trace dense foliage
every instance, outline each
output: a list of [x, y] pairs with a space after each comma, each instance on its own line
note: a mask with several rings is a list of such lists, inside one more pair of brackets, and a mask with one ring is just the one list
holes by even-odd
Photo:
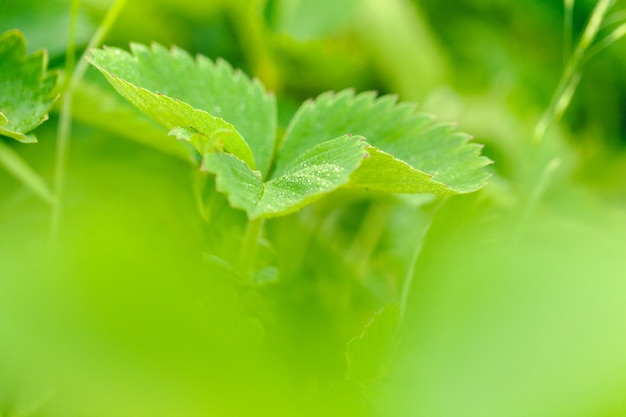
[[626, 412], [626, 85], [625, 5], [621, 1], [505, 2], [470, 0], [228, 0], [198, 1], [0, 0], [0, 416], [265, 416], [622, 417]]

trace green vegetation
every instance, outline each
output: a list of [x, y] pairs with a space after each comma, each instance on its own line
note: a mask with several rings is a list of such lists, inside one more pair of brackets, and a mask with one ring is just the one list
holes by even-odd
[[514, 3], [471, 0], [237, 0], [190, 1], [0, 0], [0, 416], [260, 416], [621, 417], [626, 415], [626, 80], [625, 5], [615, 0]]

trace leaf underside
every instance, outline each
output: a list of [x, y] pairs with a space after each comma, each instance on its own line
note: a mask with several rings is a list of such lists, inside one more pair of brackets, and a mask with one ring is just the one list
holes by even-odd
[[193, 57], [186, 52], [176, 47], [169, 50], [155, 43], [151, 48], [137, 44], [131, 44], [131, 53], [117, 48], [94, 49], [91, 53], [90, 60], [105, 76], [118, 92], [150, 117], [182, 139], [191, 141], [201, 154], [217, 149], [222, 149], [238, 157], [251, 167], [266, 175], [269, 170], [274, 149], [276, 126], [276, 107], [274, 98], [266, 92], [260, 82], [251, 80], [240, 71], [235, 71], [224, 61], [214, 62], [203, 56]]
[[[188, 161], [196, 160], [188, 147], [167, 137], [167, 133], [155, 122], [141, 113], [114, 91], [98, 83], [83, 80], [73, 92], [73, 118], [80, 122], [117, 135], [172, 156]], [[112, 119], [116, 123], [111, 123]]]
[[0, 35], [0, 135], [7, 136], [24, 143], [33, 143], [37, 141], [35, 136], [29, 133], [48, 118], [47, 114], [55, 100], [52, 93], [56, 85], [57, 73], [47, 71], [47, 53], [42, 49], [26, 57], [26, 44], [23, 34], [17, 30], [11, 30]]

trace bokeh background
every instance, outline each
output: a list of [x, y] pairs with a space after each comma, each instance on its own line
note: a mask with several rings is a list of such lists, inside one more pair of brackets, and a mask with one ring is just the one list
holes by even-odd
[[[296, 214], [267, 222], [261, 251], [267, 274], [256, 283], [241, 282], [228, 264], [235, 261], [246, 223], [244, 214], [230, 208], [180, 144], [122, 100], [92, 68], [73, 94], [72, 130], [58, 238], [50, 244], [50, 207], [0, 168], [0, 416], [153, 416], [626, 417], [626, 41], [619, 40], [580, 67], [581, 81], [561, 122], [551, 124], [540, 146], [532, 145], [534, 127], [549, 103], [564, 68], [563, 3], [559, 1], [451, 0], [130, 0], [103, 43], [128, 48], [128, 42], [174, 44], [191, 52], [224, 59], [263, 82], [278, 97], [280, 129], [284, 129], [301, 102], [328, 90], [374, 90], [406, 100], [471, 134], [493, 161], [489, 185], [477, 193], [440, 200], [425, 196], [389, 196], [339, 191]], [[64, 71], [71, 6], [68, 0], [0, 0], [0, 32], [17, 27], [25, 33], [30, 53], [45, 47], [51, 68]], [[54, 180], [59, 105], [36, 132], [40, 143], [28, 146], [0, 137], [50, 183]], [[385, 314], [364, 344], [361, 364], [348, 360], [346, 345], [361, 333], [377, 311], [399, 304], [406, 307], [397, 331], [385, 328]], [[82, 0], [75, 43], [81, 54], [112, 3], [108, 0]], [[579, 39], [596, 1], [580, 0], [574, 4], [573, 37]], [[626, 15], [626, 2], [616, 1], [601, 37]]]

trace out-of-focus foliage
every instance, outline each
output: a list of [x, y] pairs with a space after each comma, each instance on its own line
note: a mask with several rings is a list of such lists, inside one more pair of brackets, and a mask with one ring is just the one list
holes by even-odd
[[[73, 123], [57, 242], [50, 247], [50, 207], [8, 173], [0, 169], [0, 416], [261, 416], [622, 417], [626, 412], [626, 257], [625, 41], [618, 41], [584, 64], [578, 89], [561, 123], [552, 124], [540, 145], [532, 145], [532, 133], [558, 82], [563, 66], [563, 12], [561, 2], [465, 0], [353, 0], [342, 2], [279, 0], [204, 1], [130, 0], [104, 43], [124, 48], [131, 42], [171, 44], [214, 59], [221, 56], [276, 92], [280, 133], [303, 101], [327, 90], [376, 90], [420, 103], [420, 107], [472, 134], [492, 161], [490, 184], [475, 194], [447, 197], [387, 195], [359, 190], [340, 190], [291, 215], [267, 221], [256, 254], [253, 280], [235, 272], [248, 223], [244, 212], [232, 209], [211, 175], [201, 174], [185, 149], [161, 144], [176, 142], [117, 95], [93, 68], [74, 92]], [[52, 67], [63, 69], [71, 1], [0, 0], [0, 32], [20, 28], [28, 39], [29, 53], [47, 47]], [[59, 107], [36, 132], [40, 143], [30, 146], [0, 137], [49, 184], [53, 178]], [[82, 0], [76, 40], [80, 53], [112, 2], [106, 0]], [[596, 1], [582, 0], [574, 4], [574, 41], [579, 36]], [[618, 0], [611, 10], [616, 19], [626, 5]]]
[[23, 35], [18, 31], [9, 31], [0, 35], [0, 88], [4, 95], [0, 99], [0, 135], [12, 138], [21, 142], [36, 142], [36, 138], [32, 135], [27, 136], [28, 133], [36, 128], [48, 118], [47, 114], [54, 101], [52, 91], [56, 85], [57, 73], [47, 74], [47, 55], [43, 50], [25, 57], [26, 47]]

